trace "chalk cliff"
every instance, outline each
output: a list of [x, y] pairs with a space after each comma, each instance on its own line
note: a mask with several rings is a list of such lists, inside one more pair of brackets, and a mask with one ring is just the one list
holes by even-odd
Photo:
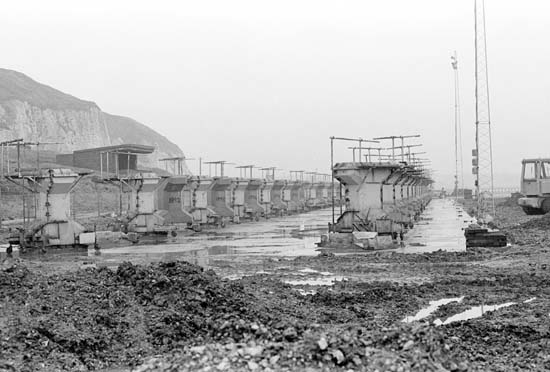
[[181, 149], [166, 138], [145, 125], [127, 117], [112, 115], [102, 111], [94, 102], [82, 100], [35, 81], [23, 74], [15, 71], [0, 68], [0, 141], [18, 138], [23, 138], [28, 141], [51, 142], [61, 142], [57, 145], [48, 145], [47, 149], [61, 153], [65, 153], [80, 149], [128, 143], [142, 144], [154, 146], [157, 150], [149, 159], [140, 159], [143, 165], [153, 167], [159, 166], [157, 160], [164, 157], [179, 156], [183, 154]]

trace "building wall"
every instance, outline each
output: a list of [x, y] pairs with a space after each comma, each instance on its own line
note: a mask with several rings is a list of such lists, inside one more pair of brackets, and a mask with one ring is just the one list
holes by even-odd
[[[137, 169], [137, 155], [126, 155], [109, 153], [109, 154], [102, 154], [103, 163], [102, 167], [104, 172], [108, 172], [115, 173], [117, 164], [117, 156], [119, 161], [119, 170], [124, 171], [128, 169], [128, 158], [131, 171]], [[101, 156], [99, 151], [93, 150], [88, 151], [79, 151], [74, 153], [73, 162], [75, 167], [85, 168], [100, 171], [101, 169]]]
[[59, 164], [67, 166], [74, 166], [73, 159], [73, 154], [71, 153], [69, 154], [60, 154], [56, 155], [56, 163]]

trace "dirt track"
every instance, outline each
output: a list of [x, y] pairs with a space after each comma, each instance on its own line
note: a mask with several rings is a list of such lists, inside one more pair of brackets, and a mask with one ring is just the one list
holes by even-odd
[[[545, 370], [550, 369], [550, 254], [546, 245], [549, 217], [526, 217], [515, 206], [501, 206], [499, 224], [505, 228], [514, 244], [504, 249], [474, 249], [467, 252], [416, 254], [400, 254], [389, 251], [363, 255], [300, 257], [292, 260], [274, 259], [246, 263], [220, 262], [216, 273], [182, 262], [145, 266], [121, 265], [116, 272], [106, 269], [93, 269], [48, 273], [22, 261], [14, 271], [0, 273], [0, 293], [3, 299], [2, 306], [0, 370], [106, 370], [110, 371], [243, 370], [357, 370], [378, 371]], [[473, 306], [502, 304], [508, 302], [518, 303], [486, 314], [480, 318], [438, 326], [432, 323], [437, 319], [444, 320]], [[331, 286], [288, 285], [279, 280], [306, 277], [314, 270], [348, 278]], [[427, 318], [411, 323], [401, 322], [405, 317], [411, 316], [434, 300], [463, 296], [464, 300], [442, 306]], [[236, 280], [223, 280], [217, 275], [227, 276], [242, 271], [242, 264], [266, 272]]]

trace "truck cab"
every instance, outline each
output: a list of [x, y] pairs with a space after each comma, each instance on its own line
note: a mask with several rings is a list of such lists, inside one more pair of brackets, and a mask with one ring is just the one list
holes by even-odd
[[518, 200], [518, 204], [523, 209], [525, 213], [530, 215], [535, 214], [545, 214], [550, 212], [550, 159], [523, 159], [522, 164], [521, 189], [523, 197]]

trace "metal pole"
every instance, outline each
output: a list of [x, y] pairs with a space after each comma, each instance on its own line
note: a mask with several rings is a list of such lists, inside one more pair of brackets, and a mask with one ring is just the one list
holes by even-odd
[[119, 182], [119, 216], [122, 216], [122, 207], [123, 201], [122, 203], [123, 189], [123, 183], [121, 182]]
[[452, 61], [452, 65], [454, 72], [455, 83], [454, 92], [454, 124], [455, 146], [455, 201], [458, 201], [458, 93], [457, 95], [458, 73], [457, 69], [458, 67], [457, 54], [455, 50], [454, 55], [451, 57]]
[[40, 173], [40, 152], [39, 147], [40, 143], [38, 142], [36, 143], [37, 157], [37, 171], [39, 175]]
[[[1, 144], [1, 174], [2, 178], [4, 174], [4, 146], [5, 145]], [[0, 228], [2, 225], [3, 220], [3, 216], [1, 213], [1, 209], [0, 212]], [[2, 203], [1, 198], [1, 185], [0, 188], [0, 204]]]
[[115, 172], [117, 179], [119, 176], [119, 156], [117, 153], [115, 156]]
[[339, 183], [339, 192], [340, 204], [339, 202], [340, 206], [340, 215], [344, 214], [343, 213], [343, 209], [342, 202], [341, 197], [342, 199], [342, 183]]
[[17, 145], [17, 164], [19, 178], [21, 175], [20, 156], [20, 142], [18, 142]]
[[333, 145], [334, 137], [330, 137], [331, 147], [331, 175], [332, 173], [331, 181], [332, 201], [332, 223], [331, 230], [335, 229], [334, 228], [335, 220], [335, 200], [334, 191], [335, 193], [334, 184], [334, 152]]
[[474, 25], [475, 39], [475, 101], [476, 119], [475, 126], [476, 130], [475, 134], [476, 154], [477, 158], [476, 171], [476, 188], [477, 210], [477, 214], [478, 218], [483, 218], [480, 215], [482, 207], [481, 205], [480, 194], [479, 171], [479, 161], [480, 157], [479, 150], [479, 103], [478, 80], [478, 52], [477, 54], [478, 47], [477, 6], [477, 0], [476, 0], [474, 6], [474, 13], [475, 23]]

